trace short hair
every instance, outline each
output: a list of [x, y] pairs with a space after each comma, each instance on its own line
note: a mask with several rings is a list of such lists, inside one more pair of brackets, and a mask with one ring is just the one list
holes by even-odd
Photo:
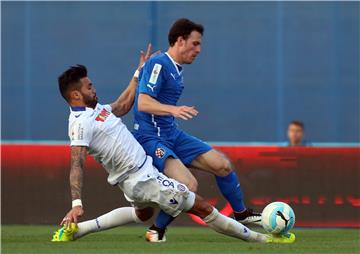
[[291, 125], [295, 125], [299, 127], [303, 130], [305, 130], [305, 126], [303, 122], [296, 120], [294, 120], [290, 122], [289, 125], [290, 126]]
[[186, 40], [193, 31], [198, 31], [202, 36], [205, 28], [200, 24], [195, 23], [185, 18], [181, 18], [183, 19], [178, 19], [171, 27], [168, 34], [168, 41], [170, 46], [173, 46], [179, 37], [182, 37]]
[[79, 65], [72, 66], [61, 74], [58, 78], [59, 89], [62, 96], [66, 101], [69, 101], [69, 91], [72, 90], [78, 89], [80, 88], [78, 84], [81, 78], [87, 77], [87, 70], [85, 66], [83, 65], [77, 64]]

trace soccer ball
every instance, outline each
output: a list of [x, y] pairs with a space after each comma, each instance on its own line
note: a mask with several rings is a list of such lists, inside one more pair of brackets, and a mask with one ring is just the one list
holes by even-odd
[[281, 202], [274, 202], [267, 205], [264, 209], [262, 213], [262, 224], [264, 229], [268, 232], [274, 234], [285, 234], [294, 226], [295, 222], [295, 215], [292, 209], [288, 204]]

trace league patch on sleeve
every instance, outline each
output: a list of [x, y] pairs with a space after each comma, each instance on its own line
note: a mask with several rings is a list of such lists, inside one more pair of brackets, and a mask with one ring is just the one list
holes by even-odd
[[71, 133], [71, 141], [78, 140], [83, 140], [84, 138], [84, 129], [82, 125], [80, 124], [73, 126]]
[[155, 64], [152, 71], [149, 81], [149, 83], [154, 84], [156, 84], [157, 80], [161, 70], [162, 66], [163, 65], [157, 64]]

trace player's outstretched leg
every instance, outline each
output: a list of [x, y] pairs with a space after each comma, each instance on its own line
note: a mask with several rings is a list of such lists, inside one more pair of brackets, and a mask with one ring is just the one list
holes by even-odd
[[113, 228], [119, 226], [135, 222], [136, 223], [140, 223], [145, 221], [151, 218], [153, 214], [153, 208], [137, 209], [130, 207], [123, 207], [114, 210], [99, 217], [95, 219], [81, 222], [76, 225], [75, 223], [71, 223], [69, 227], [64, 226], [55, 232], [52, 240], [53, 242], [72, 241], [82, 237], [90, 233], [101, 231]]
[[211, 228], [216, 231], [223, 234], [247, 241], [253, 242], [268, 243], [293, 243], [295, 240], [295, 235], [289, 232], [287, 236], [281, 236], [277, 237], [270, 235], [259, 233], [251, 230], [242, 224], [235, 220], [225, 216], [219, 213], [216, 208], [213, 207], [202, 199], [201, 197], [197, 195], [195, 201], [194, 205], [188, 212], [196, 215], [203, 219], [206, 224]]

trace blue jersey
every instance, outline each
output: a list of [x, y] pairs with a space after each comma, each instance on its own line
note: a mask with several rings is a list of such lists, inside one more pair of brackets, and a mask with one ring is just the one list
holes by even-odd
[[138, 111], [138, 98], [140, 93], [148, 94], [162, 104], [176, 105], [182, 93], [184, 87], [183, 84], [182, 67], [178, 64], [166, 53], [162, 53], [148, 60], [143, 67], [139, 76], [139, 84], [136, 93], [134, 109], [134, 132], [138, 132], [157, 135], [162, 137], [165, 133], [169, 133], [176, 128], [175, 118], [171, 115], [163, 116], [159, 116], [148, 113]]

